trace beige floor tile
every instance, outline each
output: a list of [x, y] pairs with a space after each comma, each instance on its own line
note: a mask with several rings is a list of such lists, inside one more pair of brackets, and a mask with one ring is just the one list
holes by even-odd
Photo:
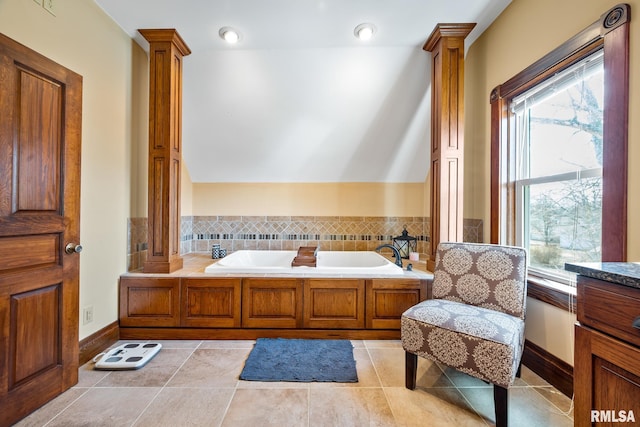
[[178, 369], [189, 357], [193, 350], [189, 349], [163, 349], [159, 351], [157, 355], [144, 366], [136, 370], [111, 371], [104, 379], [97, 383], [96, 387], [159, 387], [164, 386], [171, 377], [175, 374]]
[[252, 349], [255, 344], [255, 340], [204, 340], [199, 347], [199, 349], [247, 349]]
[[402, 349], [402, 344], [400, 340], [365, 340], [364, 343], [367, 348], [397, 348]]
[[249, 349], [196, 349], [167, 385], [170, 387], [210, 387], [235, 388], [241, 371], [245, 361], [250, 351]]
[[160, 343], [162, 345], [162, 349], [193, 349], [198, 348], [202, 341], [200, 340], [150, 340], [150, 342]]
[[437, 388], [409, 390], [403, 387], [391, 387], [383, 389], [386, 395], [398, 426], [409, 427], [421, 426], [440, 427], [487, 426], [486, 422], [478, 415], [455, 388]]
[[[516, 387], [509, 389], [508, 414], [510, 425], [514, 425], [520, 427], [537, 427], [541, 426], [568, 427], [573, 425], [572, 419], [564, 414], [545, 399], [538, 393], [532, 389], [527, 387]], [[495, 422], [495, 414], [492, 388], [463, 388], [459, 390], [471, 404], [476, 411], [491, 422]]]
[[110, 427], [131, 426], [160, 389], [151, 387], [139, 388], [93, 388], [89, 390], [49, 423], [46, 427]]
[[[405, 351], [401, 348], [375, 348], [368, 350], [377, 373], [384, 387], [405, 387]], [[419, 358], [416, 379], [417, 387], [452, 387], [452, 384], [437, 365], [424, 358]]]
[[367, 349], [363, 347], [361, 348], [354, 348], [353, 353], [356, 364], [356, 369], [358, 378], [357, 382], [346, 383], [332, 382], [314, 382], [308, 383], [309, 388], [329, 388], [344, 387], [351, 388], [374, 387], [381, 387], [381, 383], [370, 357]]
[[90, 387], [94, 386], [108, 375], [109, 375], [110, 371], [102, 371], [94, 369], [95, 364], [90, 361], [81, 366], [80, 367], [78, 373], [78, 382], [74, 387]]
[[358, 383], [353, 384], [359, 387], [379, 387], [382, 385], [379, 377], [369, 353], [367, 349], [363, 348], [354, 349], [354, 358], [356, 362], [356, 369], [358, 377]]
[[173, 388], [168, 387], [163, 389], [153, 401], [133, 426], [138, 427], [179, 426], [188, 426], [193, 427], [200, 426], [207, 427], [220, 425], [228, 405], [234, 393], [234, 389], [215, 389]]
[[325, 389], [311, 389], [309, 402], [310, 408], [309, 423], [310, 427], [338, 426], [342, 427], [353, 426], [368, 426], [373, 427], [394, 426], [395, 422], [382, 388], [329, 388]]
[[271, 388], [269, 389], [238, 389], [233, 397], [222, 423], [223, 427], [257, 426], [264, 427], [270, 426], [283, 427], [304, 427], [309, 425], [309, 389], [283, 389]]
[[571, 419], [574, 415], [570, 412], [573, 408], [573, 402], [572, 398], [568, 397], [555, 388], [549, 386], [547, 387], [533, 387], [532, 389], [538, 393], [553, 405], [559, 409], [559, 411], [566, 413], [570, 413]]
[[59, 414], [67, 407], [89, 390], [88, 388], [71, 388], [54, 399], [39, 409], [17, 423], [13, 427], [38, 427], [43, 426], [50, 420]]
[[[129, 371], [95, 371], [91, 362], [80, 367], [78, 384], [19, 423], [17, 427], [54, 426], [130, 426], [137, 419], [136, 426], [186, 426], [190, 425], [225, 426], [362, 426], [486, 426], [494, 423], [493, 386], [452, 369], [445, 368], [419, 357], [416, 391], [407, 390], [404, 386], [405, 353], [399, 340], [352, 340], [359, 383], [301, 383], [240, 381], [238, 377], [256, 340], [163, 341], [162, 351], [142, 369]], [[524, 366], [522, 376], [510, 390], [510, 425], [519, 427], [536, 426], [572, 426], [573, 402]], [[144, 341], [121, 341], [116, 344]]]

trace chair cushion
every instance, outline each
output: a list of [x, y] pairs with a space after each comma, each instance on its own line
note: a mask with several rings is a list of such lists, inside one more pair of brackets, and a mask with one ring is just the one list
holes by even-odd
[[457, 369], [470, 375], [507, 388], [513, 383], [522, 353], [524, 341], [524, 321], [517, 317], [493, 310], [448, 300], [426, 300], [410, 308], [403, 313], [401, 320], [401, 336], [403, 348], [407, 351]]
[[526, 252], [523, 248], [485, 244], [478, 244], [454, 242], [445, 242], [438, 245], [433, 284], [433, 298], [462, 302], [507, 313], [525, 319], [526, 306]]

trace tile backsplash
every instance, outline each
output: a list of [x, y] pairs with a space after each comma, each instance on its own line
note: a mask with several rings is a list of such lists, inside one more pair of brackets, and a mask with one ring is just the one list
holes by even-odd
[[[210, 252], [213, 244], [218, 244], [229, 253], [240, 249], [295, 250], [301, 246], [314, 245], [323, 250], [353, 251], [360, 250], [373, 250], [382, 243], [390, 243], [394, 237], [400, 235], [406, 226], [408, 234], [417, 238], [417, 252], [425, 253], [429, 251], [429, 238], [430, 220], [426, 217], [374, 217], [352, 216], [183, 216], [181, 223], [181, 254], [196, 252], [204, 253]], [[129, 218], [128, 223], [128, 271], [140, 269], [146, 260], [148, 227], [147, 218]], [[464, 241], [482, 242], [482, 220], [464, 220]]]

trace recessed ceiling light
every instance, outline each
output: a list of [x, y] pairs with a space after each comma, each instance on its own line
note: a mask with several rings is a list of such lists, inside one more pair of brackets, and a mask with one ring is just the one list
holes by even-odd
[[373, 24], [369, 23], [362, 23], [355, 27], [354, 31], [354, 35], [359, 39], [365, 41], [371, 39], [376, 32], [376, 28]]
[[222, 27], [219, 31], [219, 36], [228, 43], [233, 44], [237, 42], [240, 38], [240, 33], [236, 30], [230, 27]]

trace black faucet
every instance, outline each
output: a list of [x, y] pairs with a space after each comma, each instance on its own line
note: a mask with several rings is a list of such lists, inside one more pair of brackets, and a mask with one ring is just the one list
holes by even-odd
[[395, 264], [401, 268], [403, 268], [402, 259], [398, 250], [395, 246], [388, 244], [384, 244], [379, 246], [376, 248], [376, 252], [383, 248], [388, 248], [392, 250], [394, 254], [395, 260]]

